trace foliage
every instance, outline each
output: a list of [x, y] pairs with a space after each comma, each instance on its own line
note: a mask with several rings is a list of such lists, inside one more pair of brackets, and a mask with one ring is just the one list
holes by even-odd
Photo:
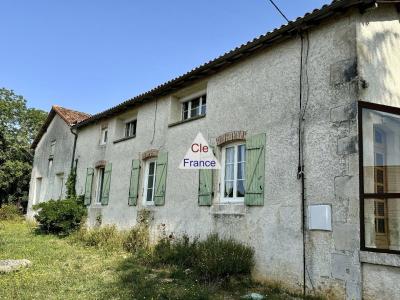
[[156, 264], [159, 263], [174, 265], [184, 268], [192, 268], [196, 262], [194, 260], [196, 255], [198, 255], [198, 240], [194, 239], [192, 242], [187, 235], [184, 235], [180, 238], [175, 239], [169, 238], [164, 238], [159, 241], [154, 247], [153, 260]]
[[138, 210], [137, 215], [137, 224], [127, 232], [125, 239], [123, 243], [123, 248], [127, 251], [135, 255], [140, 255], [149, 256], [150, 250], [150, 244], [149, 225], [151, 212], [147, 210], [143, 209], [142, 210]]
[[73, 199], [60, 200], [58, 201], [52, 200], [35, 205], [33, 209], [39, 212], [35, 215], [35, 219], [39, 222], [39, 230], [45, 233], [50, 233], [62, 235], [66, 235], [79, 228], [83, 220], [86, 215], [86, 208], [79, 203], [76, 199], [72, 198]]
[[48, 114], [43, 111], [31, 108], [27, 108], [25, 99], [21, 96], [17, 95], [12, 91], [4, 88], [0, 88], [0, 207], [3, 202], [10, 203], [19, 202], [26, 206], [29, 187], [30, 176], [33, 159], [33, 152], [29, 147]]
[[16, 220], [21, 219], [22, 216], [21, 211], [16, 205], [12, 204], [6, 204], [1, 207], [0, 208], [0, 220]]
[[206, 281], [225, 279], [230, 276], [237, 275], [250, 274], [252, 268], [254, 264], [254, 250], [251, 248], [232, 239], [220, 239], [216, 233], [208, 236], [205, 240], [199, 241], [197, 238], [192, 241], [186, 236], [174, 240], [166, 238], [160, 240], [154, 249], [154, 263], [172, 264], [181, 267], [193, 269], [198, 277]]
[[108, 250], [115, 250], [122, 249], [122, 245], [124, 241], [125, 237], [124, 232], [118, 231], [115, 225], [109, 226], [97, 227], [99, 228], [88, 229], [84, 226], [72, 234], [71, 233], [70, 239], [72, 242], [84, 244], [82, 245], [86, 246], [100, 248]]
[[76, 167], [74, 167], [70, 173], [67, 179], [66, 184], [66, 198], [74, 198], [77, 196], [76, 193], [76, 187], [75, 189], [76, 183]]
[[[271, 300], [302, 299], [300, 295], [294, 295], [286, 291], [280, 286], [261, 285], [252, 281], [247, 277], [230, 277], [224, 285], [199, 282], [194, 274], [190, 275], [184, 270], [171, 266], [156, 268], [144, 265], [134, 256], [129, 255], [121, 249], [109, 252], [97, 247], [84, 247], [79, 243], [70, 243], [70, 237], [61, 239], [53, 235], [37, 235], [26, 222], [5, 221], [0, 223], [0, 260], [12, 257], [21, 258], [27, 258], [33, 262], [33, 267], [25, 269], [21, 271], [0, 276], [0, 299], [196, 299], [238, 299], [251, 292], [256, 292], [266, 296]], [[323, 299], [309, 296], [305, 299]]]
[[237, 275], [250, 274], [251, 270], [254, 265], [254, 250], [251, 248], [232, 239], [220, 239], [216, 233], [208, 236], [206, 240], [199, 242], [197, 251], [198, 253], [195, 259], [194, 267], [197, 274], [206, 280], [211, 280], [225, 278], [232, 275]]
[[189, 299], [194, 300], [203, 300], [210, 299], [210, 291], [209, 287], [197, 282], [190, 277], [171, 278], [172, 272], [168, 269], [149, 269], [139, 264], [135, 257], [132, 257], [123, 261], [117, 270], [120, 272], [121, 286], [130, 289], [129, 299], [164, 299], [185, 300]]
[[150, 247], [150, 243], [149, 232], [148, 227], [144, 224], [139, 223], [134, 227], [128, 231], [126, 235], [124, 240], [123, 245], [124, 250], [133, 254], [141, 254], [141, 252], [148, 252]]

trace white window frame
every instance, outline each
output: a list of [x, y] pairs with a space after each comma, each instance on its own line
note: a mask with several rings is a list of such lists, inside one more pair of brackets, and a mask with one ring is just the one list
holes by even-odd
[[[150, 159], [146, 161], [145, 172], [144, 180], [143, 197], [143, 204], [146, 206], [153, 206], [154, 204], [154, 197], [156, 189], [155, 183], [156, 185], [156, 180], [157, 164], [156, 159]], [[150, 164], [153, 163], [154, 163], [154, 168], [153, 185], [152, 201], [147, 201], [148, 180], [149, 174]]]
[[[245, 148], [246, 144], [242, 141], [240, 142], [230, 143], [226, 145], [222, 148], [221, 173], [220, 190], [220, 203], [227, 204], [232, 203], [236, 204], [240, 204], [244, 203], [244, 197], [236, 197], [237, 191], [237, 174], [238, 160], [237, 162], [238, 156], [238, 146], [243, 145]], [[225, 169], [226, 153], [226, 149], [232, 147], [236, 148], [235, 149], [234, 154], [234, 178], [233, 193], [234, 197], [230, 198], [229, 197], [225, 197]], [[244, 162], [247, 164], [247, 161]], [[246, 185], [246, 180], [245, 183]]]
[[[123, 136], [126, 137], [134, 137], [136, 136], [137, 124], [137, 119], [135, 118], [127, 120], [124, 121]], [[134, 122], [136, 121], [135, 130], [135, 131], [134, 135], [126, 135], [126, 128], [127, 124]]]
[[102, 186], [104, 183], [104, 177], [105, 167], [98, 167], [100, 168], [96, 168], [97, 177], [96, 182], [96, 191], [95, 200], [96, 198], [95, 204], [99, 205], [100, 203], [101, 205], [101, 192]]
[[[181, 119], [182, 121], [190, 119], [194, 117], [203, 116], [207, 114], [207, 94], [204, 92], [200, 92], [197, 94], [191, 95], [190, 97], [186, 97], [182, 99], [181, 100]], [[198, 109], [199, 114], [195, 116], [191, 116], [191, 111], [192, 101], [199, 99], [199, 105]], [[188, 102], [188, 116], [185, 120], [184, 115], [184, 104]], [[201, 112], [202, 112], [203, 101], [205, 100], [206, 101], [205, 105], [206, 107], [206, 111], [203, 115]]]
[[[108, 134], [108, 127], [101, 127], [100, 132], [100, 145], [106, 145], [107, 143], [109, 138]], [[107, 131], [107, 134], [104, 133], [106, 133]]]

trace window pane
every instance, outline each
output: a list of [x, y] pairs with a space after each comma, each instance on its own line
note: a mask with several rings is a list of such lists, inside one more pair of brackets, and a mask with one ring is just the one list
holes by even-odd
[[245, 193], [245, 189], [244, 185], [245, 181], [243, 180], [238, 180], [237, 183], [237, 195], [235, 196], [240, 197], [244, 197]]
[[103, 134], [103, 143], [107, 143], [108, 135], [108, 130], [106, 129], [104, 129]]
[[237, 178], [238, 180], [243, 179], [245, 179], [245, 163], [243, 162], [239, 163], [238, 162], [237, 173]]
[[185, 102], [183, 103], [182, 104], [182, 118], [183, 120], [188, 119], [189, 115], [188, 109], [189, 103], [190, 102]]
[[246, 157], [245, 159], [245, 145], [239, 145], [238, 148], [238, 162], [240, 162], [245, 161]]
[[147, 192], [146, 201], [152, 201], [153, 189], [147, 189]]
[[229, 147], [224, 151], [226, 151], [226, 155], [225, 159], [226, 163], [234, 163], [234, 147]]
[[131, 136], [132, 136], [136, 135], [136, 128], [137, 122], [136, 120], [132, 122], [131, 131]]
[[395, 250], [400, 250], [400, 198], [392, 199], [365, 199], [364, 202], [365, 246], [369, 248], [373, 248]]
[[225, 181], [224, 197], [227, 198], [232, 198], [233, 196], [233, 181]]
[[150, 162], [149, 167], [149, 176], [154, 175], [155, 163], [156, 162]]
[[133, 121], [131, 124], [130, 122], [130, 127], [129, 136], [134, 136], [135, 127]]
[[148, 178], [148, 188], [153, 188], [154, 175], [149, 175]]
[[102, 193], [103, 189], [104, 175], [104, 168], [99, 168], [98, 171], [98, 185], [97, 196], [98, 194], [97, 201], [100, 202], [101, 202]]
[[191, 101], [191, 117], [194, 117], [199, 115], [200, 114], [199, 110], [200, 110], [199, 104], [200, 106], [200, 99], [198, 98], [199, 99], [195, 99]]
[[363, 153], [364, 175], [364, 193], [400, 193], [400, 116], [368, 109], [363, 109]]
[[128, 137], [129, 135], [130, 125], [131, 124], [127, 123], [125, 125], [125, 137]]
[[156, 164], [153, 160], [153, 162], [149, 162], [147, 178], [147, 184], [146, 201], [153, 201], [153, 197], [155, 180], [155, 174]]
[[136, 120], [128, 123], [126, 123], [125, 128], [125, 137], [130, 137], [135, 135], [136, 131]]
[[225, 179], [228, 180], [233, 180], [234, 178], [234, 165], [232, 164], [226, 164], [225, 167]]
[[204, 114], [202, 115], [206, 114], [206, 95], [205, 95], [203, 96], [202, 97], [202, 103], [201, 110], [201, 114]]
[[204, 103], [201, 107], [201, 114], [204, 115], [206, 114], [206, 106]]

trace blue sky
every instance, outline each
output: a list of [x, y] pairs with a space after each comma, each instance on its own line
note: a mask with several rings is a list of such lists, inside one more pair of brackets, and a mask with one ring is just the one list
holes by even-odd
[[[28, 99], [28, 106], [48, 110], [54, 104], [90, 113], [99, 112], [182, 74], [199, 65], [222, 54], [247, 41], [285, 23], [267, 0], [149, 0], [143, 1], [121, 0], [1, 0], [0, 35], [2, 41], [0, 49], [0, 87], [11, 89]], [[275, 0], [290, 20], [330, 2], [326, 0]]]

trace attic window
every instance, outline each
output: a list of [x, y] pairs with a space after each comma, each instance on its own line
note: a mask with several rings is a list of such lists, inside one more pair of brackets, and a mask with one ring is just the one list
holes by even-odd
[[206, 114], [206, 94], [203, 95], [189, 100], [182, 103], [182, 120], [185, 120]]
[[107, 127], [103, 127], [101, 130], [101, 134], [100, 145], [104, 145], [107, 144], [108, 136], [108, 129]]
[[126, 122], [125, 125], [125, 132], [124, 136], [127, 137], [134, 137], [136, 134], [136, 130], [137, 120], [131, 120], [133, 121]]

